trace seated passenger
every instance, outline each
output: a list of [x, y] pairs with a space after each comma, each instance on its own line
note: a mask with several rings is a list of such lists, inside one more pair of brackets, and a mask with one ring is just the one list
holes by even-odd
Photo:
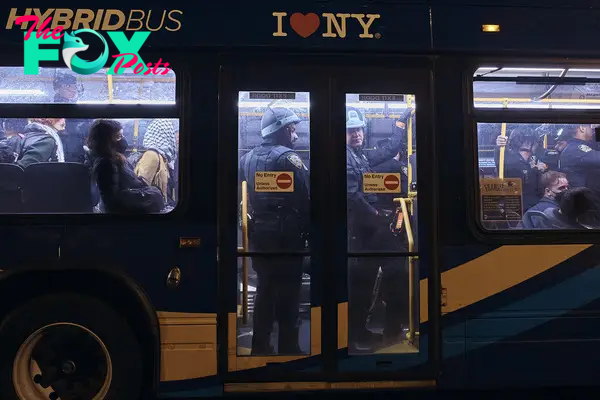
[[17, 164], [24, 168], [34, 163], [47, 162], [65, 162], [64, 151], [61, 139], [57, 132], [65, 129], [65, 118], [31, 118], [23, 133], [24, 137], [21, 143], [21, 147], [17, 159]]
[[135, 173], [148, 181], [151, 185], [160, 189], [166, 202], [170, 199], [168, 190], [170, 177], [175, 168], [175, 163], [177, 156], [176, 134], [172, 123], [166, 119], [155, 119], [149, 125], [145, 133], [143, 141], [143, 145], [146, 151], [136, 164], [135, 169]]
[[103, 211], [113, 213], [142, 214], [159, 212], [165, 207], [161, 192], [137, 176], [127, 162], [123, 154], [118, 151], [122, 137], [122, 127], [119, 122], [112, 120], [98, 120], [91, 126], [88, 141], [92, 163], [92, 181], [96, 183], [99, 190]]
[[545, 229], [596, 229], [600, 228], [600, 200], [592, 190], [584, 187], [578, 187], [566, 191], [562, 197], [559, 208], [553, 209], [547, 209], [544, 213], [545, 217]]
[[555, 209], [559, 207], [559, 203], [563, 194], [568, 188], [568, 181], [565, 174], [555, 171], [548, 171], [541, 175], [540, 185], [544, 190], [544, 195], [538, 203], [525, 212], [523, 217], [522, 224], [525, 229], [544, 229], [543, 224], [543, 220], [536, 216], [536, 212], [543, 212], [549, 209]]

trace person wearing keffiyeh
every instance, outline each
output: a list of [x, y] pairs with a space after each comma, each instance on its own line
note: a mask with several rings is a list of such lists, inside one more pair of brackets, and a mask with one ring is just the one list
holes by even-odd
[[143, 146], [146, 150], [144, 154], [136, 165], [135, 170], [136, 175], [145, 178], [151, 185], [160, 189], [166, 201], [168, 201], [168, 187], [170, 172], [175, 169], [175, 165], [177, 158], [177, 148], [175, 130], [172, 123], [167, 119], [155, 119], [149, 125], [144, 135]]

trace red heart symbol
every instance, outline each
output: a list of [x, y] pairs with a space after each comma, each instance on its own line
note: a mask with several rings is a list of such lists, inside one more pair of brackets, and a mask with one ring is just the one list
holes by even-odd
[[304, 38], [306, 38], [314, 33], [318, 28], [320, 24], [320, 20], [317, 14], [311, 13], [305, 15], [301, 13], [293, 13], [290, 18], [290, 24], [292, 28], [296, 33]]

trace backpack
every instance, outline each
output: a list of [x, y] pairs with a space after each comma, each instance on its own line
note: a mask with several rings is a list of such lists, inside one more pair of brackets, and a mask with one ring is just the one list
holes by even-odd
[[3, 138], [0, 142], [0, 163], [7, 163], [11, 164], [16, 162], [22, 150], [22, 142], [25, 135], [19, 134], [17, 135]]
[[[132, 152], [127, 158], [127, 160], [131, 165], [132, 169], [135, 170], [136, 166], [144, 154], [144, 152], [138, 151], [134, 151], [136, 152]], [[153, 150], [148, 150], [151, 151]]]

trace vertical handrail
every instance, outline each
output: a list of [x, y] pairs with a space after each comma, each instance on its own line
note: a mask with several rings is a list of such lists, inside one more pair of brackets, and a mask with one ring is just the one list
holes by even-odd
[[107, 74], [108, 95], [109, 97], [109, 104], [112, 104], [113, 102], [113, 78], [111, 74]]
[[[249, 248], [248, 241], [248, 213], [247, 190], [247, 182], [243, 181], [241, 185], [242, 197], [241, 209], [242, 231], [242, 247], [244, 252], [247, 252]], [[248, 261], [246, 256], [242, 257], [242, 318], [243, 324], [248, 324], [248, 312], [249, 314], [248, 305]]]
[[[411, 157], [413, 153], [413, 121], [412, 117], [414, 113], [414, 109], [410, 113], [407, 123], [407, 168], [408, 174], [407, 192], [410, 192], [411, 185], [413, 181], [413, 174], [411, 161]], [[413, 100], [412, 95], [407, 95], [407, 106], [410, 110], [413, 108]]]
[[[415, 286], [415, 278], [414, 263], [415, 257], [411, 255], [408, 257], [409, 289], [409, 334], [408, 338], [411, 342], [418, 335], [415, 331], [414, 300]], [[410, 221], [407, 203], [412, 204], [412, 199], [396, 198], [393, 202], [400, 202], [402, 213], [406, 230], [408, 245], [408, 252], [410, 253], [414, 252], [414, 240], [411, 223]]]
[[[498, 172], [498, 176], [500, 179], [504, 179], [504, 163], [506, 146], [502, 146], [500, 149], [499, 159]], [[506, 137], [506, 122], [503, 122], [501, 126], [501, 135], [502, 137]], [[508, 107], [508, 100], [506, 97], [503, 101], [503, 107], [506, 108]]]

